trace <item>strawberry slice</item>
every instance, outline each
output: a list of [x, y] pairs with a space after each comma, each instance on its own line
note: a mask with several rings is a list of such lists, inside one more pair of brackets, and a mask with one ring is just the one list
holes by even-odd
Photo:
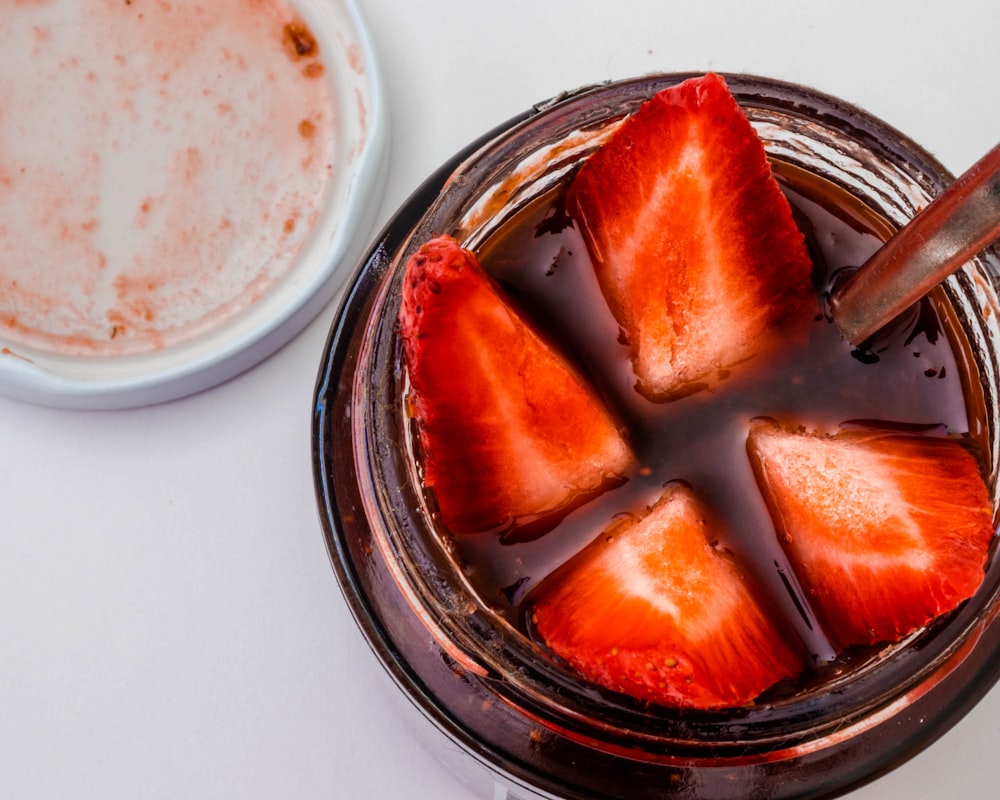
[[793, 221], [790, 207], [772, 174], [761, 141], [719, 75], [710, 74], [661, 91], [624, 122], [581, 168], [568, 190], [568, 210], [580, 222], [603, 293], [628, 342], [639, 391], [657, 401], [699, 390], [735, 365], [763, 352], [788, 333], [778, 327], [794, 320], [812, 319], [819, 310], [811, 282], [812, 265], [803, 237]]
[[788, 644], [730, 556], [712, 545], [719, 532], [700, 502], [686, 485], [671, 484], [645, 516], [625, 522], [621, 529], [610, 529], [538, 586], [532, 610], [533, 627], [548, 647], [593, 683], [657, 704], [708, 709], [745, 705], [782, 678], [794, 676], [804, 668], [799, 654]]
[[423, 245], [406, 265], [399, 322], [411, 390], [411, 406], [418, 426], [425, 485], [435, 498], [442, 523], [454, 534], [496, 532], [506, 541], [524, 540], [540, 535], [566, 513], [599, 492], [622, 482], [632, 454], [618, 426], [585, 379], [504, 299], [498, 286], [483, 270], [475, 256], [449, 237], [439, 237]]
[[992, 513], [987, 490], [975, 458], [956, 440], [887, 429], [846, 430], [830, 436], [782, 426], [771, 420], [756, 420], [751, 428], [747, 447], [758, 482], [772, 515], [777, 531], [802, 584], [835, 645], [842, 646], [896, 641], [954, 608], [976, 591], [983, 579], [987, 551], [993, 535]]

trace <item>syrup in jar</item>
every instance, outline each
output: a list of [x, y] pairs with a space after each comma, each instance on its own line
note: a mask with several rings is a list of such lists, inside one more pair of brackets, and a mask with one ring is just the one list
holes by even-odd
[[796, 681], [781, 684], [768, 695], [802, 691], [876, 658], [875, 648], [851, 648], [839, 651], [826, 637], [779, 542], [746, 453], [747, 432], [752, 419], [766, 417], [792, 421], [822, 433], [871, 422], [917, 432], [968, 434], [969, 427], [959, 368], [942, 324], [943, 298], [929, 297], [859, 348], [846, 342], [832, 321], [826, 304], [831, 290], [881, 246], [892, 227], [833, 184], [778, 161], [772, 166], [810, 249], [817, 310], [804, 341], [791, 337], [784, 345], [737, 366], [706, 388], [666, 402], [650, 401], [637, 391], [626, 344], [601, 294], [578, 224], [565, 212], [561, 188], [553, 189], [513, 215], [476, 252], [485, 270], [498, 281], [532, 321], [588, 376], [625, 428], [636, 455], [635, 466], [627, 481], [585, 504], [542, 535], [515, 527], [499, 537], [487, 534], [447, 535], [447, 546], [483, 601], [527, 636], [533, 635], [530, 617], [532, 589], [623, 516], [636, 515], [653, 504], [667, 483], [684, 482], [696, 491], [730, 535], [718, 545], [733, 554], [809, 654], [812, 667]]

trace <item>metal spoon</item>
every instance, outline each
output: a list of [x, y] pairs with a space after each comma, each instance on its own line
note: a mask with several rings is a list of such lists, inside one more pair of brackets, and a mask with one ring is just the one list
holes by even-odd
[[1000, 237], [1000, 145], [997, 145], [903, 227], [841, 286], [834, 291], [830, 301], [834, 321], [847, 340], [856, 345], [864, 341], [922, 297], [968, 260]]

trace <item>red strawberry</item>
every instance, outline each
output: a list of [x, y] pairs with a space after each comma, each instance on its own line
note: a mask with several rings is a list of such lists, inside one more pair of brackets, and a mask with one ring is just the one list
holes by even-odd
[[630, 451], [616, 424], [591, 387], [502, 296], [499, 287], [484, 273], [475, 256], [449, 237], [440, 237], [425, 244], [407, 263], [399, 320], [411, 390], [412, 408], [418, 424], [425, 483], [435, 497], [442, 522], [454, 534], [494, 531], [511, 539], [526, 539], [539, 534], [564, 514], [598, 492], [624, 481], [623, 473], [631, 461]]
[[730, 557], [711, 545], [718, 535], [701, 504], [686, 486], [671, 485], [645, 516], [608, 531], [540, 585], [532, 613], [533, 624], [546, 645], [590, 681], [660, 705], [718, 708], [745, 705], [779, 680], [800, 673], [803, 664], [754, 595], [746, 579]]
[[974, 593], [984, 577], [984, 563], [993, 534], [991, 505], [976, 459], [956, 440], [882, 429], [844, 431], [829, 436], [783, 427], [768, 419], [753, 423], [747, 445], [753, 467], [779, 535], [800, 580], [835, 644], [842, 646], [898, 640], [960, 604]]
[[661, 91], [624, 122], [580, 170], [568, 191], [568, 209], [581, 223], [602, 291], [629, 344], [639, 390], [653, 400], [692, 392], [711, 382], [713, 376], [769, 348], [781, 335], [779, 324], [813, 317], [819, 311], [811, 283], [811, 261], [788, 204], [771, 173], [762, 143], [721, 77], [711, 74]]

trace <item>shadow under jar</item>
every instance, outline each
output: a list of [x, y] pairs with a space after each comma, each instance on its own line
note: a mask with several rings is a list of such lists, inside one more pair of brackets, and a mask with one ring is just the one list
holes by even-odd
[[[840, 669], [819, 668], [796, 686], [768, 693], [751, 706], [715, 712], [648, 706], [581, 680], [529, 638], [514, 609], [485, 596], [444, 532], [437, 529], [420, 483], [405, 406], [406, 381], [397, 324], [403, 264], [426, 239], [446, 232], [474, 251], [486, 245], [510, 220], [558, 189], [621, 119], [658, 91], [693, 76], [671, 73], [585, 88], [545, 102], [476, 141], [428, 179], [390, 220], [357, 272], [331, 331], [317, 386], [313, 424], [314, 473], [322, 520], [335, 573], [361, 630], [400, 692], [427, 722], [428, 744], [486, 798], [601, 798], [815, 798], [836, 796], [899, 765], [945, 732], [989, 690], [1000, 672], [1000, 566], [991, 549], [984, 583], [970, 601], [899, 643], [855, 658]], [[793, 195], [831, 198], [884, 239], [952, 180], [942, 167], [906, 137], [855, 107], [805, 88], [762, 78], [729, 75], [726, 81], [761, 138], [782, 187]], [[969, 435], [974, 440], [997, 519], [999, 306], [995, 290], [1000, 256], [990, 249], [953, 276], [928, 299], [951, 346], [960, 373]]]

